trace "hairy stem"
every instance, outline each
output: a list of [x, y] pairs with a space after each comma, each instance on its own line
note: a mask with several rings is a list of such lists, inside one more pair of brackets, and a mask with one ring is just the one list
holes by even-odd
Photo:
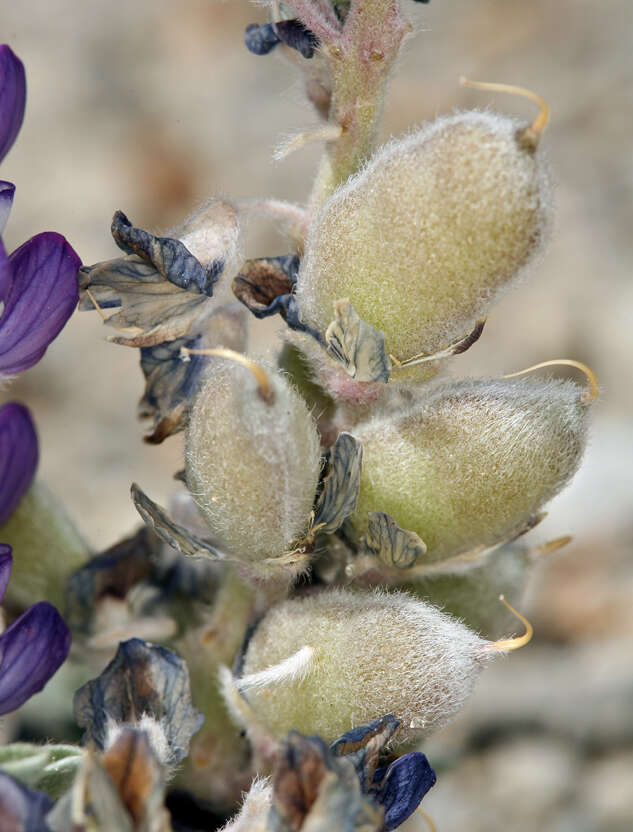
[[323, 39], [322, 48], [328, 62], [332, 78], [332, 92], [329, 121], [342, 129], [340, 138], [327, 143], [312, 195], [312, 205], [315, 209], [336, 187], [357, 171], [370, 156], [376, 145], [388, 79], [404, 36], [413, 28], [401, 14], [399, 0], [353, 0], [340, 36], [333, 40]]

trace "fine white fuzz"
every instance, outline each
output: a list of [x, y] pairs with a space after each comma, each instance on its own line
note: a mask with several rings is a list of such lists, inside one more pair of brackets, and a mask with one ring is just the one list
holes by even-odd
[[272, 787], [268, 779], [256, 779], [252, 784], [248, 792], [244, 795], [244, 800], [238, 815], [221, 828], [220, 832], [268, 832], [269, 828], [267, 821], [272, 799]]
[[125, 729], [132, 728], [145, 733], [147, 737], [152, 750], [161, 764], [169, 768], [173, 762], [173, 757], [163, 725], [145, 712], [137, 722], [125, 723], [118, 723], [108, 717], [107, 731], [105, 743], [105, 750], [111, 749]]
[[275, 665], [258, 672], [241, 677], [235, 683], [237, 688], [241, 691], [247, 691], [251, 689], [264, 688], [274, 684], [284, 682], [301, 681], [309, 673], [315, 658], [315, 649], [306, 645], [299, 650], [293, 655]]

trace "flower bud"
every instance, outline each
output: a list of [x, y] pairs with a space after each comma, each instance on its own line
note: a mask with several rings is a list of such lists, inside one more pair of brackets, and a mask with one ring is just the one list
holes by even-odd
[[186, 435], [186, 473], [188, 485], [212, 531], [238, 559], [253, 561], [283, 554], [306, 532], [315, 496], [320, 470], [320, 445], [315, 425], [304, 401], [280, 374], [263, 368], [247, 359], [253, 373], [238, 364], [224, 360], [214, 360], [194, 402]]
[[402, 362], [419, 355], [432, 355], [466, 335], [507, 286], [518, 278], [542, 246], [550, 222], [551, 187], [541, 151], [521, 139], [528, 127], [505, 115], [473, 111], [440, 118], [404, 138], [396, 139], [377, 152], [365, 169], [338, 188], [322, 206], [312, 223], [297, 284], [297, 298], [304, 321], [324, 333], [334, 317], [334, 301], [347, 297], [361, 319], [385, 334], [387, 352]]
[[320, 734], [327, 743], [356, 725], [372, 721], [389, 712], [401, 723], [394, 737], [400, 741], [413, 740], [448, 721], [467, 699], [484, 664], [495, 654], [490, 645], [455, 619], [404, 593], [355, 593], [339, 589], [283, 602], [272, 609], [259, 624], [246, 649], [242, 676], [236, 683], [257, 716], [270, 732], [279, 736], [294, 728], [308, 735]]
[[354, 429], [364, 449], [360, 497], [352, 520], [360, 536], [367, 529], [369, 512], [385, 512], [404, 529], [415, 532], [427, 545], [426, 561], [438, 560], [508, 540], [527, 529], [541, 507], [567, 483], [578, 467], [585, 444], [587, 406], [584, 392], [574, 383], [566, 381], [525, 379], [507, 380], [469, 379], [438, 386], [425, 399], [394, 418], [377, 419]]

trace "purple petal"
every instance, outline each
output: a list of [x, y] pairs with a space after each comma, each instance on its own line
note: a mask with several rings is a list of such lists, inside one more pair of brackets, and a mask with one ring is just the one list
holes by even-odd
[[33, 237], [10, 255], [9, 261], [12, 271], [13, 282], [5, 307], [4, 314], [0, 319], [0, 374], [9, 375], [26, 370], [39, 360], [52, 340], [57, 336], [72, 313], [78, 301], [77, 275], [81, 262], [74, 250], [62, 235], [52, 232], [44, 232]]
[[0, 525], [4, 524], [13, 511], [32, 482], [37, 467], [39, 454], [37, 436], [32, 418], [28, 409], [20, 404], [12, 402], [0, 407]]
[[13, 202], [15, 190], [15, 185], [11, 182], [0, 180], [0, 235], [2, 234], [9, 216]]
[[0, 715], [15, 710], [34, 694], [40, 691], [66, 658], [70, 647], [70, 632], [55, 607], [45, 600], [34, 605], [15, 621], [0, 637]]
[[22, 63], [12, 51], [8, 45], [1, 45], [0, 50], [0, 162], [11, 147], [20, 129], [24, 116], [26, 93], [26, 84], [24, 67]]
[[397, 828], [414, 812], [427, 792], [436, 783], [436, 776], [425, 755], [419, 752], [413, 752], [396, 759], [391, 765], [377, 770], [374, 777], [374, 785], [370, 791], [385, 810], [385, 830], [389, 832]]
[[52, 799], [44, 792], [28, 788], [4, 772], [0, 772], [0, 820], [3, 824], [1, 828], [11, 832], [46, 832], [51, 829], [46, 823], [46, 816], [54, 806]]
[[2, 601], [8, 584], [12, 566], [12, 551], [11, 546], [4, 544], [0, 544], [0, 602]]
[[10, 291], [12, 284], [12, 269], [1, 238], [0, 236], [0, 319], [1, 319]]

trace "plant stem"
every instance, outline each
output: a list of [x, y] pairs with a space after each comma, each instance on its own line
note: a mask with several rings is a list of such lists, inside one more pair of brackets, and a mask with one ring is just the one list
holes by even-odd
[[329, 120], [343, 129], [339, 139], [327, 143], [313, 191], [311, 203], [314, 210], [340, 184], [357, 171], [371, 155], [376, 145], [388, 79], [404, 36], [413, 29], [401, 13], [399, 0], [353, 0], [341, 34], [334, 39], [323, 40], [322, 46], [332, 77], [332, 93]]

